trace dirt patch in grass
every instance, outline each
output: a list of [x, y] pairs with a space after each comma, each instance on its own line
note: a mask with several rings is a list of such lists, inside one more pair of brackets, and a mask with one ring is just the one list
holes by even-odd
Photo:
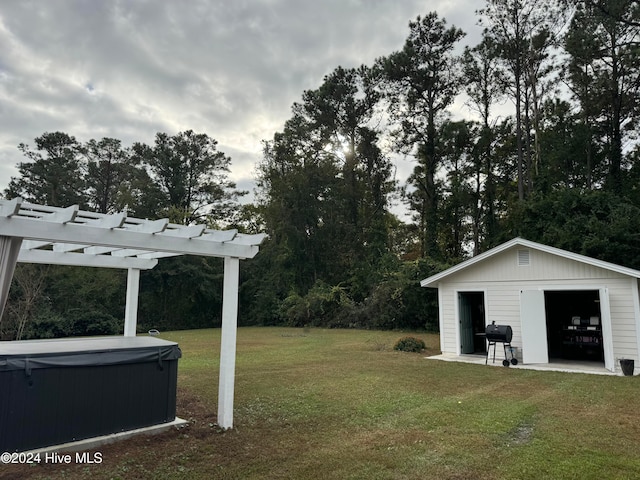
[[532, 436], [534, 432], [534, 428], [532, 424], [528, 423], [522, 423], [512, 430], [507, 436], [506, 445], [509, 446], [517, 446], [524, 445], [528, 444], [531, 440]]

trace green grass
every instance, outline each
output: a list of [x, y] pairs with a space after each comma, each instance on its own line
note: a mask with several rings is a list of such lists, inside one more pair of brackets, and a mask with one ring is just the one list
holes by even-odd
[[[170, 479], [481, 479], [640, 479], [640, 403], [637, 377], [617, 377], [522, 370], [426, 360], [425, 355], [393, 351], [393, 344], [405, 334], [394, 332], [269, 328], [241, 328], [238, 332], [234, 429], [223, 433], [216, 425], [220, 330], [205, 330], [163, 333], [162, 337], [179, 342], [184, 354], [179, 364], [178, 415], [191, 421], [188, 427], [152, 437], [141, 437], [100, 448], [104, 459], [101, 465], [14, 467], [0, 468], [0, 478], [63, 478], [104, 479], [147, 478]], [[438, 336], [412, 333], [427, 342], [427, 354], [438, 354]]]

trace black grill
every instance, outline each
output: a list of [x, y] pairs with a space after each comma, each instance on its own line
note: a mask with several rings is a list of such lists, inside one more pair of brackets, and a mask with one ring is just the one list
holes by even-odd
[[513, 335], [512, 329], [510, 325], [496, 325], [493, 323], [487, 326], [485, 332], [487, 341], [495, 342], [510, 343]]
[[[510, 325], [496, 325], [494, 320], [491, 324], [486, 326], [485, 333], [486, 339], [488, 343], [485, 362], [487, 364], [491, 345], [494, 347], [493, 354], [493, 361], [495, 364], [496, 344], [498, 343], [502, 343], [504, 349], [505, 357], [502, 364], [507, 367], [511, 364], [517, 365], [518, 361], [514, 356], [510, 341], [511, 342], [513, 335], [512, 329]], [[509, 353], [511, 358], [509, 360], [507, 351]]]

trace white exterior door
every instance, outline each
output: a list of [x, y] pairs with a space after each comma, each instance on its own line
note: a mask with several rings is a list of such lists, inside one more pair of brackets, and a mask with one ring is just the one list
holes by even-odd
[[544, 291], [540, 290], [523, 290], [520, 294], [520, 312], [522, 343], [522, 358], [524, 364], [549, 363], [546, 321]]
[[602, 335], [604, 359], [604, 364], [605, 368], [611, 371], [615, 371], [612, 336], [611, 318], [609, 296], [607, 288], [600, 288], [599, 291], [600, 309], [602, 329]]

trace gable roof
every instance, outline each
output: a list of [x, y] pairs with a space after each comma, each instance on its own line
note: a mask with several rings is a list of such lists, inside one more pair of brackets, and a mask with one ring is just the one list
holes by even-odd
[[515, 246], [520, 246], [540, 251], [590, 265], [633, 277], [640, 278], [640, 271], [618, 265], [589, 257], [564, 250], [516, 237], [508, 242], [504, 243], [450, 268], [430, 277], [424, 279], [419, 283], [423, 287], [432, 287], [437, 288], [439, 282], [445, 278], [451, 275], [494, 256]]

